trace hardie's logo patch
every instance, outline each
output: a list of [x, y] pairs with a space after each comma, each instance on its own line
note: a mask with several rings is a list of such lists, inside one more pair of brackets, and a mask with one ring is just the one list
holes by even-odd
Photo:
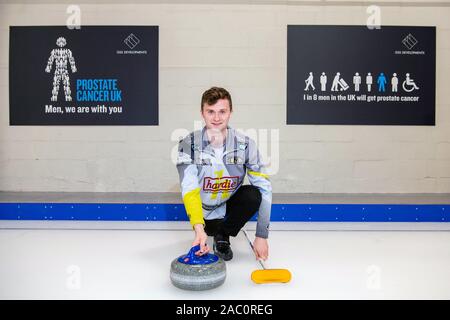
[[241, 150], [245, 150], [246, 148], [246, 144], [244, 143], [239, 143], [239, 149]]
[[238, 184], [239, 178], [238, 176], [226, 176], [224, 177], [213, 178], [211, 177], [206, 177], [204, 178], [203, 189], [205, 191], [211, 191], [215, 192], [220, 191], [231, 191], [235, 189]]

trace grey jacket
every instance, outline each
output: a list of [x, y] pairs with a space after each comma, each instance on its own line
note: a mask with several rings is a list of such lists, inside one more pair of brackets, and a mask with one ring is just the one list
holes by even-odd
[[272, 198], [272, 188], [258, 149], [254, 140], [230, 127], [229, 127], [221, 159], [216, 158], [215, 152], [210, 144], [204, 127], [203, 129], [192, 132], [179, 142], [177, 165], [180, 181], [180, 185], [184, 203], [189, 217], [192, 224], [205, 222], [203, 220], [223, 218], [226, 213], [226, 202], [239, 188], [242, 184], [246, 174], [251, 185], [255, 186], [261, 191], [262, 199], [258, 213], [256, 237], [268, 238]]

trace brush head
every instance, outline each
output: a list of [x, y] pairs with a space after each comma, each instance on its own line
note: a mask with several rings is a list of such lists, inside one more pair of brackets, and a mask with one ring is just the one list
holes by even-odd
[[271, 283], [286, 283], [290, 281], [292, 276], [291, 275], [290, 271], [286, 269], [266, 269], [262, 270], [257, 270], [253, 271], [251, 275], [251, 279], [256, 283], [258, 284]]

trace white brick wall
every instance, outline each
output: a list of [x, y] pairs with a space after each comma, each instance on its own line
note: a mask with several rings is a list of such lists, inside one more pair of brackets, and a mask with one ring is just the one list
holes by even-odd
[[199, 103], [202, 92], [213, 85], [224, 86], [232, 93], [234, 108], [231, 125], [239, 129], [262, 128], [279, 130], [280, 143], [279, 172], [272, 177], [274, 192], [377, 193], [450, 193], [450, 103], [449, 99], [450, 49], [450, 7], [382, 7], [382, 25], [437, 25], [437, 125], [433, 127], [407, 126], [286, 126], [286, 33], [288, 24], [366, 24], [366, 7], [271, 5], [183, 5], [179, 4], [131, 5], [81, 4], [83, 25], [160, 25], [160, 125], [156, 127], [130, 127], [9, 126], [8, 71], [9, 25], [64, 25], [67, 18], [65, 5], [1, 4], [0, 12], [0, 191], [72, 191], [175, 192], [179, 190], [177, 173], [170, 159], [175, 142], [170, 138], [175, 129], [194, 130], [194, 121], [200, 120]]

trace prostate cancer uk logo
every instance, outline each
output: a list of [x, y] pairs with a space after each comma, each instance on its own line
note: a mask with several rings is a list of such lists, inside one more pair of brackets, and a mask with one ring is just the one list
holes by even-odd
[[238, 183], [239, 176], [226, 176], [224, 177], [213, 178], [211, 177], [205, 177], [204, 179], [203, 190], [206, 191], [211, 191], [215, 192], [220, 191], [230, 191], [235, 189]]
[[[63, 37], [59, 37], [56, 41], [57, 46], [60, 47], [52, 50], [45, 69], [45, 72], [50, 73], [54, 63], [55, 67], [53, 79], [52, 95], [50, 99], [53, 102], [57, 102], [60, 89], [60, 84], [62, 80], [65, 99], [65, 101], [72, 101], [69, 71], [68, 64], [73, 74], [78, 71], [75, 63], [75, 59], [71, 50], [65, 47], [68, 41]], [[76, 79], [76, 102], [122, 102], [122, 91], [118, 88], [118, 79]]]

